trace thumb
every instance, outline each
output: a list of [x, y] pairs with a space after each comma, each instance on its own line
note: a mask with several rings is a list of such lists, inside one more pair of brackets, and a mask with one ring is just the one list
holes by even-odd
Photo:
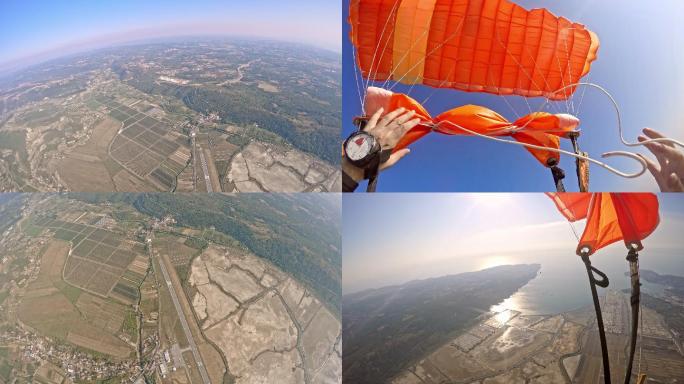
[[385, 163], [381, 164], [380, 168], [379, 168], [381, 171], [389, 168], [396, 164], [398, 161], [409, 153], [410, 153], [410, 149], [406, 148], [404, 148], [392, 154], [388, 160]]

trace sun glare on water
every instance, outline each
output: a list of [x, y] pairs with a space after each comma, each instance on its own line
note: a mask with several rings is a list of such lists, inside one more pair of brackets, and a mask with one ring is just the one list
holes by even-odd
[[[511, 311], [520, 311], [520, 304], [516, 295], [507, 298], [499, 304], [491, 306], [490, 311], [497, 314], [496, 316], [500, 316], [502, 320], [507, 316], [511, 317]], [[501, 320], [498, 317], [497, 320]]]

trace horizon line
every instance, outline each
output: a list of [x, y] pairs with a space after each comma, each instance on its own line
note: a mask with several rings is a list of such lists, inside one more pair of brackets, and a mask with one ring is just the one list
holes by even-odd
[[[336, 43], [307, 39], [297, 39], [286, 34], [274, 35], [268, 34], [242, 33], [237, 31], [219, 30], [214, 30], [209, 26], [205, 26], [205, 30], [201, 30], [180, 34], [176, 31], [169, 31], [170, 25], [162, 28], [135, 29], [109, 34], [104, 34], [89, 38], [62, 44], [58, 46], [4, 61], [0, 61], [0, 75], [4, 75], [61, 58], [107, 48], [139, 43], [143, 44], [150, 41], [163, 39], [200, 38], [220, 37], [229, 38], [249, 38], [257, 40], [274, 41], [286, 43], [300, 44], [340, 54], [342, 53], [342, 47], [341, 40]], [[150, 32], [147, 36], [142, 37], [131, 35], [139, 34], [144, 31]], [[172, 27], [179, 28], [179, 24]]]

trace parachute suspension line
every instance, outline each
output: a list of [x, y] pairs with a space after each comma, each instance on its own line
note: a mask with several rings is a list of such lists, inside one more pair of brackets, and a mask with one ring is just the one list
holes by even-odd
[[[362, 93], [361, 89], [363, 86], [363, 78], [359, 83], [359, 73], [361, 70], [357, 62], [355, 49], [352, 49], [352, 52], [354, 64], [354, 69], [353, 67], [355, 78], [355, 84], [356, 86], [361, 108], [363, 109], [365, 101], [363, 95], [362, 97]], [[363, 92], [365, 92], [365, 87], [364, 90]]]
[[517, 113], [517, 112], [510, 102], [507, 99], [509, 98], [506, 96], [502, 96], [502, 98], [505, 102], [507, 105], [512, 111], [516, 116], [517, 119], [520, 119], [521, 117], [521, 115]]
[[373, 73], [373, 67], [375, 64], [375, 59], [379, 48], [385, 33], [389, 24], [389, 20], [393, 18], [394, 13], [398, 11], [397, 5], [402, 1], [400, 0], [395, 0], [392, 8], [386, 20], [381, 33], [378, 45], [375, 48], [370, 65], [368, 78], [364, 86], [364, 89], [367, 89], [370, 84], [371, 79], [376, 75], [378, 71], [384, 55], [384, 53], [387, 47], [388, 43], [394, 32], [391, 32], [390, 36], [385, 41], [385, 43], [382, 49], [378, 64], [375, 71], [375, 75]]
[[[532, 109], [531, 105], [528, 100], [527, 97], [522, 97], [525, 102], [526, 106], [527, 105], [529, 115], [530, 114], [532, 114]], [[521, 82], [519, 77], [518, 79], [518, 87], [522, 86], [521, 85]]]
[[607, 96], [611, 102], [616, 112], [617, 126], [620, 139], [625, 146], [632, 147], [642, 146], [651, 143], [656, 143], [673, 144], [684, 148], [684, 142], [675, 139], [667, 138], [655, 138], [633, 143], [628, 142], [624, 139], [622, 123], [621, 112], [618, 104], [610, 92], [598, 84], [587, 82], [576, 82], [578, 83], [569, 84], [562, 88], [555, 91], [555, 93], [561, 92], [570, 87], [582, 85], [595, 88]]
[[[533, 77], [538, 68], [537, 61], [530, 51], [530, 50], [525, 47], [524, 50], [528, 55], [531, 60], [534, 63], [532, 75]], [[547, 79], [540, 70], [541, 77], [545, 84], [547, 88], [552, 89]], [[523, 72], [528, 78], [535, 86], [535, 87], [539, 88], [535, 81], [534, 83], [533, 78], [528, 75], [524, 70]], [[555, 107], [557, 112], [560, 113], [561, 111], [560, 107], [555, 103], [549, 104]], [[500, 44], [504, 49], [508, 55], [508, 50], [499, 39]], [[522, 65], [516, 61], [516, 63], [520, 69], [523, 69]], [[558, 65], [560, 69], [560, 62], [558, 57], [556, 57]], [[528, 109], [530, 109], [530, 113], [532, 113], [532, 109], [528, 104]], [[520, 81], [518, 84], [519, 88], [521, 86]], [[563, 81], [562, 75], [560, 80]], [[567, 105], [567, 100], [565, 100], [565, 101]], [[497, 32], [498, 35], [498, 29]]]
[[[506, 54], [510, 56], [510, 57], [518, 67], [520, 70], [530, 81], [536, 88], [541, 89], [537, 83], [529, 74], [524, 68], [514, 55], [510, 54], [510, 53], [505, 45], [501, 40], [498, 29], [495, 28], [496, 32], [496, 40], [501, 46], [504, 50]], [[526, 97], [522, 97], [524, 98], [532, 114], [532, 110]], [[528, 54], [532, 59], [534, 63], [536, 68], [536, 62], [528, 50]], [[517, 87], [520, 87], [520, 82], [519, 82]], [[548, 104], [547, 102], [542, 105]], [[518, 77], [518, 82], [520, 79]]]
[[[507, 100], [509, 96], [505, 95], [502, 95], [501, 97], [507, 105], [516, 116], [517, 119], [520, 119], [521, 117], [513, 107], [511, 103]], [[492, 80], [492, 85], [493, 83], [493, 78], [490, 65], [486, 67], [488, 68], [487, 72], [487, 78]]]
[[418, 82], [418, 78], [414, 78], [409, 88], [406, 93], [406, 94], [410, 94], [412, 90], [413, 90], [415, 86]]
[[436, 93], [438, 89], [443, 87], [446, 83], [455, 69], [455, 66], [452, 66], [446, 77], [441, 81], [438, 87], [432, 87], [432, 89], [428, 96], [423, 100], [422, 99], [421, 105], [425, 105], [429, 99], [431, 99]]
[[[361, 74], [361, 69], [358, 62], [357, 63], [356, 49], [352, 49], [352, 53], [354, 65], [355, 85], [357, 89], [357, 93], [359, 98], [360, 104], [363, 108], [364, 100], [362, 96], [362, 91], [361, 91], [363, 84], [363, 79], [358, 77], [360, 72]], [[361, 0], [356, 0], [356, 4], [360, 3]], [[364, 91], [365, 93], [365, 88]]]
[[[584, 86], [583, 88], [582, 86], [582, 92], [580, 98], [579, 103], [577, 107], [575, 116], [579, 118], [581, 108], [586, 91], [588, 87]], [[587, 82], [591, 83], [591, 76], [593, 72], [589, 72], [589, 73], [587, 77]]]
[[631, 245], [626, 259], [629, 263], [630, 270], [631, 292], [630, 302], [632, 311], [631, 326], [630, 346], [628, 362], [625, 375], [624, 384], [629, 384], [631, 381], [631, 376], [636, 345], [639, 322], [640, 306], [640, 285], [638, 253], [635, 245]]
[[580, 240], [580, 238], [575, 227], [574, 226], [572, 222], [568, 221], [568, 223], [578, 243]]
[[634, 173], [626, 173], [618, 170], [605, 163], [584, 155], [580, 155], [561, 149], [552, 148], [526, 143], [508, 140], [479, 133], [449, 121], [445, 120], [433, 125], [432, 130], [436, 130], [439, 125], [443, 124], [447, 124], [452, 126], [471, 135], [499, 142], [522, 146], [528, 148], [564, 154], [572, 157], [593, 163], [621, 177], [628, 178], [634, 178], [643, 174], [646, 170], [646, 165], [644, 159], [633, 153], [624, 151], [616, 151], [606, 152], [602, 154], [602, 158], [622, 156], [633, 159], [641, 165], [641, 170]]
[[[431, 55], [439, 49], [445, 45], [452, 39], [458, 35], [461, 31], [465, 17], [458, 23], [456, 30], [443, 41], [434, 47], [433, 49], [426, 53], [424, 57], [416, 62], [407, 72], [408, 73], [415, 69], [418, 65], [422, 65], [425, 60]], [[393, 64], [394, 68], [392, 70], [391, 75], [393, 75], [396, 67], [406, 59], [407, 55], [414, 46], [428, 31], [427, 28], [424, 33], [417, 39], [414, 42], [409, 49], [396, 64]], [[401, 82], [406, 75], [405, 73], [400, 79], [395, 81], [394, 83], [388, 90], [392, 90], [395, 86]], [[388, 79], [383, 83], [382, 88], [384, 88], [389, 84], [390, 78], [393, 76], [388, 76]]]
[[[506, 46], [502, 42], [499, 34], [498, 25], [495, 25], [495, 30], [497, 37], [497, 41], [501, 46], [508, 55], [508, 50]], [[517, 117], [518, 119], [521, 117], [506, 98], [506, 95], [500, 95], [502, 98]], [[524, 101], [525, 101], [528, 108], [528, 111], [531, 115], [532, 109], [526, 97], [523, 97]], [[487, 66], [487, 73], [488, 79], [491, 78], [493, 79], [490, 66]], [[527, 51], [530, 57], [535, 64], [536, 69], [536, 62], [533, 56]], [[520, 78], [518, 78], [518, 87], [521, 88]], [[533, 84], [535, 82], [528, 76], [527, 76]], [[522, 66], [516, 62], [516, 63], [520, 68]], [[528, 74], [523, 71], [526, 75]]]
[[[566, 65], [565, 72], [566, 70], [569, 76], [569, 83], [573, 84], [572, 73], [569, 69], [570, 65], [570, 54], [567, 43], [567, 36], [563, 40], [565, 46], [566, 54], [568, 58]], [[566, 99], [569, 103], [571, 107], [573, 115], [575, 113], [574, 106], [574, 99], [573, 101], [574, 91], [570, 96], [570, 97]], [[571, 28], [567, 30], [574, 30], [574, 28]], [[563, 79], [563, 77], [561, 74], [561, 79]]]
[[[584, 262], [588, 276], [593, 300], [602, 352], [604, 379], [604, 384], [611, 384], [610, 373], [609, 358], [606, 339], [605, 332], [600, 303], [596, 287], [597, 286], [604, 288], [608, 287], [609, 283], [608, 277], [602, 272], [591, 265], [588, 252], [583, 251], [580, 255], [583, 262]], [[596, 279], [595, 273], [601, 277], [601, 281]]]
[[[430, 30], [426, 28], [421, 35], [412, 42], [410, 46], [397, 62], [397, 63], [392, 62], [392, 69], [386, 80], [383, 83], [382, 88], [385, 88], [387, 86], [394, 75], [396, 70], [402, 62], [403, 63], [410, 55], [412, 50], [418, 42], [426, 36], [429, 31]], [[401, 76], [398, 80], [394, 81], [394, 84], [388, 89], [391, 90], [405, 78], [408, 73], [409, 73], [419, 65], [423, 63], [428, 55], [427, 54]]]

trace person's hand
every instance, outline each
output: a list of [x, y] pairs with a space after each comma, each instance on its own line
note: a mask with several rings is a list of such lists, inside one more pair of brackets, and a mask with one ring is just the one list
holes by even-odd
[[[648, 169], [655, 179], [659, 187], [662, 192], [684, 192], [684, 153], [676, 148], [674, 144], [654, 143], [647, 143], [643, 145], [655, 156], [657, 163], [646, 156], [638, 155], [646, 161]], [[661, 133], [649, 128], [643, 128], [644, 135], [640, 135], [637, 139], [641, 142], [651, 139], [658, 138], [666, 138]]]
[[[381, 118], [383, 111], [381, 107], [369, 120], [364, 129], [368, 133], [372, 135], [377, 139], [383, 150], [394, 148], [399, 141], [406, 133], [420, 122], [420, 118], [413, 118], [415, 111], [406, 111], [405, 108], [399, 108], [387, 114]], [[381, 171], [391, 167], [397, 163], [397, 162], [411, 151], [407, 147], [392, 154], [386, 162], [380, 165], [379, 170]]]
[[[399, 108], [383, 116], [384, 109], [380, 108], [371, 117], [364, 128], [364, 131], [374, 136], [383, 150], [394, 148], [401, 138], [411, 129], [420, 123], [420, 118], [413, 118], [415, 111], [408, 111], [404, 108]], [[380, 165], [379, 170], [383, 171], [393, 166], [411, 151], [407, 147], [391, 154], [388, 160]], [[342, 165], [345, 172], [356, 181], [363, 179], [363, 170], [350, 164], [343, 156]]]

